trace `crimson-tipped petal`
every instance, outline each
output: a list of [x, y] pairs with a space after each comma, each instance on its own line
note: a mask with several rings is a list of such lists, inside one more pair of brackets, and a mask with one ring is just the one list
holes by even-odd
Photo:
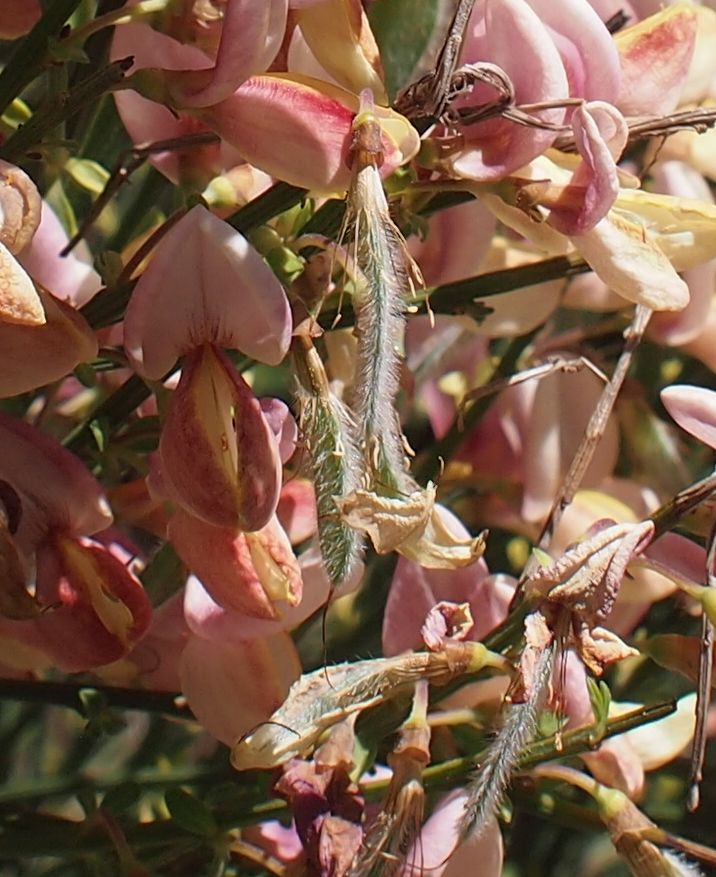
[[193, 515], [215, 526], [250, 531], [259, 530], [266, 525], [276, 509], [281, 483], [281, 462], [277, 442], [256, 398], [249, 387], [222, 353], [206, 344], [186, 357], [180, 381], [172, 399], [160, 442], [162, 474], [172, 498]]
[[67, 672], [81, 672], [114, 661], [127, 654], [148, 628], [151, 620], [151, 604], [140, 582], [119, 559], [103, 546], [85, 539], [80, 540], [57, 534], [37, 552], [37, 595], [41, 602], [51, 608], [33, 623], [42, 634], [48, 651], [53, 657], [58, 667]]
[[169, 524], [168, 535], [182, 560], [199, 578], [213, 599], [221, 606], [255, 618], [276, 619], [290, 606], [294, 606], [300, 601], [302, 588], [301, 572], [287, 536], [275, 516], [259, 532], [245, 533], [229, 528], [214, 527], [192, 517], [178, 508]]

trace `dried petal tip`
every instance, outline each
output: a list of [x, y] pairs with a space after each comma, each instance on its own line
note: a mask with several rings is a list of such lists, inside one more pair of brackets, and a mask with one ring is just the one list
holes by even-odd
[[424, 490], [416, 484], [413, 492], [407, 497], [394, 498], [384, 497], [370, 491], [358, 490], [336, 501], [343, 520], [350, 526], [369, 535], [377, 552], [383, 554], [395, 551], [429, 569], [455, 569], [470, 565], [481, 557], [485, 548], [485, 532], [473, 538], [457, 534], [445, 514], [445, 510], [435, 504], [435, 488], [431, 483]]

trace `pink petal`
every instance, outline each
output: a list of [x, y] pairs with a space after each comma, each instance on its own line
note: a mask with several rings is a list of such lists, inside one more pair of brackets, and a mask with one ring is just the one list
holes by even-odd
[[276, 514], [293, 545], [300, 544], [315, 535], [317, 528], [317, 512], [315, 494], [312, 482], [305, 478], [293, 478], [285, 483], [282, 487]]
[[297, 605], [301, 599], [302, 582], [300, 570], [287, 536], [274, 516], [263, 529], [247, 535], [232, 529], [212, 526], [191, 516], [178, 508], [169, 523], [168, 536], [182, 560], [198, 577], [213, 599], [220, 605], [235, 612], [255, 618], [272, 620], [283, 617], [288, 607]]
[[644, 553], [647, 558], [655, 561], [677, 577], [686, 579], [698, 584], [702, 583], [706, 564], [706, 554], [704, 548], [692, 540], [679, 534], [668, 532], [650, 544]]
[[[494, 62], [506, 72], [514, 84], [517, 104], [566, 98], [569, 93], [567, 78], [560, 56], [546, 28], [525, 0], [486, 0], [476, 6], [462, 58], [463, 62], [480, 61]], [[526, 128], [504, 120], [493, 120], [464, 127], [465, 149], [449, 163], [452, 171], [459, 176], [480, 180], [494, 180], [502, 178], [544, 152], [556, 138], [556, 132], [537, 128]], [[476, 104], [494, 99], [494, 90], [478, 85], [469, 96], [455, 103]], [[540, 119], [558, 125], [564, 119], [565, 109], [556, 108], [539, 112]]]
[[496, 818], [491, 818], [479, 835], [472, 834], [458, 844], [458, 828], [464, 812], [466, 796], [462, 790], [454, 790], [442, 799], [422, 828], [418, 841], [406, 856], [406, 863], [400, 873], [401, 877], [418, 877], [427, 873], [434, 877], [458, 877], [475, 872], [475, 866], [479, 861], [479, 874], [483, 877], [499, 877], [502, 871], [503, 849], [501, 833]]
[[0, 412], [0, 479], [7, 481], [20, 495], [23, 512], [18, 533], [18, 541], [26, 548], [33, 546], [50, 530], [62, 531], [75, 535], [89, 535], [106, 528], [112, 522], [112, 515], [101, 487], [79, 459], [65, 449], [54, 439], [22, 421]]
[[223, 18], [220, 41], [214, 68], [200, 72], [182, 70], [174, 72], [167, 77], [171, 95], [177, 107], [205, 107], [215, 104], [228, 97], [251, 75], [265, 71], [274, 59], [284, 38], [288, 5], [286, 0], [263, 0], [259, 4], [252, 0], [227, 0]]
[[225, 642], [235, 641], [239, 642], [257, 637], [269, 636], [280, 631], [293, 629], [322, 607], [328, 598], [329, 582], [321, 566], [318, 552], [311, 551], [301, 556], [301, 573], [303, 580], [303, 595], [299, 604], [285, 609], [281, 618], [274, 620], [259, 619], [222, 606], [215, 602], [197, 577], [191, 576], [187, 583], [184, 602], [185, 617], [192, 632], [204, 638]]
[[21, 325], [0, 320], [0, 397], [8, 397], [29, 391], [63, 378], [81, 363], [90, 361], [97, 355], [98, 345], [96, 336], [83, 317], [72, 306], [56, 299], [46, 291], [40, 288], [39, 299], [44, 311], [44, 324], [37, 326]]
[[[195, 111], [196, 116], [229, 143], [238, 149], [247, 161], [270, 174], [291, 184], [326, 193], [348, 189], [351, 175], [346, 160], [351, 138], [351, 125], [358, 108], [358, 95], [309, 77], [267, 74], [250, 78], [230, 97], [216, 105]], [[387, 174], [412, 157], [419, 148], [419, 135], [406, 120], [392, 110], [375, 107], [384, 135], [383, 142], [385, 157], [383, 172]]]
[[257, 400], [248, 386], [224, 355], [208, 346], [199, 349], [186, 358], [179, 383], [172, 397], [160, 441], [162, 479], [170, 495], [193, 515], [215, 526], [254, 531], [266, 525], [276, 509], [281, 483], [281, 462], [276, 441]]
[[183, 615], [183, 592], [179, 591], [154, 610], [149, 630], [126, 657], [118, 662], [95, 671], [96, 675], [109, 684], [143, 688], [154, 691], [180, 691], [181, 687], [178, 670], [181, 656], [189, 633]]
[[298, 426], [287, 405], [279, 399], [273, 398], [264, 398], [259, 400], [262, 412], [277, 441], [282, 463], [287, 463], [295, 452], [298, 436]]
[[[421, 630], [427, 614], [438, 602], [447, 601], [458, 603], [469, 602], [474, 622], [469, 638], [480, 639], [505, 618], [513, 588], [489, 579], [486, 563], [481, 559], [468, 566], [453, 570], [428, 570], [401, 556], [398, 561], [389, 592], [384, 618], [382, 636], [384, 654], [389, 656], [420, 647], [422, 642]], [[458, 538], [469, 538], [469, 533], [459, 520], [444, 508], [440, 508], [441, 517]]]
[[615, 40], [621, 58], [622, 72], [622, 84], [617, 105], [625, 115], [669, 114], [677, 107], [686, 79], [693, 54], [696, 39], [697, 17], [695, 12], [685, 4], [679, 4], [665, 9], [616, 35]]
[[13, 40], [29, 31], [42, 15], [42, 10], [39, 0], [4, 0], [0, 10], [0, 40]]
[[[110, 58], [116, 60], [129, 56], [134, 59], [133, 71], [150, 67], [160, 67], [165, 70], [198, 69], [211, 67], [211, 59], [197, 47], [181, 44], [168, 35], [159, 32], [144, 24], [129, 24], [115, 29]], [[196, 120], [184, 114], [178, 114], [167, 107], [128, 89], [114, 93], [114, 97], [120, 117], [132, 141], [136, 144], [175, 138], [209, 129]], [[194, 189], [242, 161], [237, 151], [222, 143], [184, 151], [171, 151], [153, 154], [150, 160], [157, 169], [174, 182], [184, 178], [191, 179]]]
[[621, 77], [620, 60], [612, 37], [592, 5], [584, 0], [529, 0], [530, 5], [549, 29], [562, 58], [568, 77], [570, 95], [588, 100], [601, 100], [613, 102], [619, 91]]
[[476, 275], [492, 241], [496, 223], [494, 214], [476, 199], [467, 203], [436, 212], [430, 219], [426, 238], [411, 237], [408, 243], [411, 253], [419, 265], [427, 286], [449, 283]]
[[37, 595], [39, 600], [50, 608], [33, 623], [43, 636], [48, 650], [53, 655], [58, 667], [67, 672], [81, 672], [114, 661], [127, 654], [148, 629], [151, 618], [151, 605], [141, 583], [120, 560], [102, 546], [89, 540], [77, 540], [58, 535], [50, 544], [43, 545], [37, 553]]
[[179, 356], [205, 342], [238, 350], [253, 358], [274, 365], [279, 363], [287, 352], [292, 328], [288, 303], [283, 289], [273, 273], [244, 237], [198, 204], [184, 216], [162, 239], [148, 267], [137, 283], [125, 315], [124, 334], [127, 355], [137, 371], [151, 379], [159, 379], [171, 369]]
[[42, 202], [40, 223], [30, 244], [18, 255], [18, 260], [33, 279], [49, 289], [57, 298], [68, 300], [74, 307], [79, 308], [92, 298], [102, 285], [101, 279], [92, 266], [92, 259], [90, 251], [86, 243], [82, 240], [68, 256], [64, 257], [58, 255], [68, 241], [68, 237], [55, 213], [46, 201]]
[[[527, 521], [540, 521], [549, 511], [568, 466], [581, 440], [588, 422], [603, 388], [601, 381], [589, 371], [585, 370], [576, 374], [559, 373], [542, 379], [536, 388], [518, 387], [514, 391], [517, 395], [534, 393], [531, 415], [524, 436], [525, 491], [522, 506], [522, 514]], [[617, 460], [619, 436], [614, 418], [610, 418], [605, 432], [583, 482], [584, 487], [595, 485], [612, 472]]]
[[671, 417], [685, 430], [710, 447], [716, 449], [716, 391], [700, 387], [685, 385], [674, 385], [661, 391], [661, 400]]
[[[682, 311], [654, 314], [649, 326], [649, 336], [662, 343], [672, 346], [680, 346], [696, 339], [702, 332], [707, 321], [716, 284], [716, 260], [710, 260], [683, 272], [683, 280], [687, 283], [690, 295], [688, 304]], [[709, 186], [702, 175], [692, 167], [684, 162], [672, 160], [657, 163], [652, 170], [655, 191], [680, 197], [700, 200], [712, 204], [714, 200]]]
[[[551, 209], [548, 220], [551, 226], [566, 235], [581, 234], [593, 228], [609, 212], [619, 192], [619, 182], [615, 160], [619, 158], [627, 141], [628, 129], [625, 121], [617, 109], [604, 102], [593, 102], [579, 107], [573, 112], [572, 121], [577, 149], [582, 159], [565, 191], [567, 203], [563, 208], [559, 203]], [[572, 198], [572, 192], [576, 193], [576, 204]]]
[[224, 643], [195, 636], [190, 636], [181, 658], [180, 671], [183, 692], [194, 714], [206, 730], [227, 745], [233, 745], [239, 737], [267, 720], [285, 699], [290, 686], [300, 675], [301, 667], [296, 648], [288, 635], [281, 633], [273, 636], [253, 639], [249, 641]]
[[427, 316], [417, 316], [408, 321], [405, 338], [408, 366], [415, 375], [417, 383], [416, 396], [427, 412], [434, 433], [439, 439], [448, 431], [457, 414], [457, 400], [440, 388], [440, 379], [451, 372], [458, 372], [470, 377], [487, 355], [487, 339], [475, 333], [470, 320], [467, 325], [464, 318], [437, 314], [433, 321]]

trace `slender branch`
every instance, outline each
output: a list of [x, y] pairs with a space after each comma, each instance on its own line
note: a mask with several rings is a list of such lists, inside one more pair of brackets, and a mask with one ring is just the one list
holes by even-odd
[[684, 516], [697, 506], [709, 498], [716, 490], [716, 470], [714, 472], [692, 485], [683, 490], [649, 516], [655, 526], [655, 539], [674, 528]]
[[[618, 360], [611, 379], [604, 389], [587, 426], [584, 437], [573, 459], [538, 541], [538, 546], [544, 549], [548, 546], [565, 510], [571, 503], [582, 481], [604, 432], [606, 425], [632, 361], [634, 352], [641, 341], [652, 314], [652, 310], [640, 304], [636, 309], [635, 316], [626, 333], [626, 341], [624, 349]], [[522, 578], [527, 578], [538, 561], [533, 553]]]
[[79, 5], [82, 0], [54, 0], [43, 16], [23, 39], [17, 43], [0, 74], [0, 115], [4, 113], [10, 104], [19, 94], [41, 71], [43, 66], [47, 61], [47, 49], [50, 39], [58, 37], [65, 23]]
[[34, 703], [50, 704], [71, 708], [84, 715], [84, 708], [79, 694], [83, 691], [89, 689], [101, 692], [110, 708], [137, 710], [162, 713], [192, 721], [193, 715], [179, 694], [100, 685], [88, 683], [34, 681], [10, 679], [0, 679], [0, 699]]
[[121, 83], [132, 62], [132, 58], [125, 58], [111, 63], [92, 75], [87, 77], [78, 85], [65, 94], [54, 96], [52, 100], [45, 103], [0, 147], [0, 155], [4, 160], [13, 162], [18, 160], [33, 148], [40, 146], [44, 136], [73, 115], [82, 110]]
[[[703, 769], [707, 736], [707, 727], [708, 709], [711, 698], [711, 687], [713, 671], [714, 627], [707, 614], [703, 610], [698, 680], [695, 730], [690, 769], [689, 788], [687, 802], [688, 809], [692, 812], [698, 808], [700, 799], [699, 787], [703, 777]], [[710, 532], [706, 560], [706, 585], [711, 588], [716, 587], [716, 520]]]

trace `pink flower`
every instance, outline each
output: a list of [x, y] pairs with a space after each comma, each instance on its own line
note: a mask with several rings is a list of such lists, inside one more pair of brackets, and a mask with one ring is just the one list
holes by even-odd
[[466, 797], [462, 790], [455, 790], [442, 799], [422, 828], [419, 838], [407, 855], [405, 863], [400, 873], [401, 877], [415, 877], [427, 873], [439, 877], [459, 877], [474, 870], [475, 863], [479, 862], [479, 873], [484, 877], [497, 877], [502, 873], [503, 851], [502, 838], [497, 820], [493, 817], [479, 834], [472, 834], [463, 839], [459, 838], [458, 831], [464, 812]]
[[677, 5], [664, 9], [615, 35], [615, 43], [619, 53], [622, 71], [622, 84], [616, 104], [626, 114], [634, 116], [653, 114], [668, 114], [676, 108], [688, 74], [696, 40], [697, 18], [695, 11], [686, 5]]
[[292, 640], [286, 633], [238, 642], [223, 642], [191, 635], [181, 655], [180, 672], [182, 690], [194, 714], [202, 725], [215, 737], [227, 745], [233, 745], [240, 737], [268, 719], [284, 700], [291, 684], [300, 676], [301, 668], [297, 652]]
[[230, 347], [269, 364], [278, 364], [287, 351], [292, 325], [285, 293], [273, 273], [243, 237], [198, 205], [179, 221], [162, 240], [150, 264], [136, 285], [125, 316], [124, 339], [129, 361], [142, 375], [158, 380], [173, 367], [179, 356], [185, 356], [181, 379], [173, 395], [160, 442], [162, 477], [168, 494], [194, 515], [213, 525], [251, 531], [263, 528], [276, 510], [281, 480], [281, 459], [277, 441], [257, 399], [220, 348]]
[[28, 425], [0, 414], [0, 479], [9, 484], [18, 497], [21, 515], [15, 539], [20, 557], [36, 569], [36, 600], [46, 611], [25, 622], [16, 622], [28, 631], [28, 639], [48, 655], [55, 665], [69, 672], [77, 672], [114, 661], [127, 654], [147, 630], [151, 616], [151, 606], [142, 585], [122, 561], [103, 545], [83, 537], [106, 528], [111, 521], [111, 515], [99, 485], [79, 461], [54, 440]]
[[[184, 178], [199, 175], [204, 184], [215, 174], [244, 160], [285, 181], [324, 193], [347, 188], [351, 174], [345, 162], [350, 141], [352, 120], [358, 108], [357, 92], [366, 87], [372, 88], [380, 102], [386, 102], [376, 49], [364, 13], [356, 0], [332, 0], [328, 17], [323, 2], [315, 11], [311, 4], [302, 4], [296, 16], [311, 45], [329, 72], [319, 69], [320, 79], [267, 70], [283, 39], [286, 19], [286, 0], [258, 4], [245, 0], [230, 0], [217, 46], [204, 40], [202, 48], [182, 44], [168, 34], [153, 33], [145, 24], [122, 27], [113, 47], [113, 57], [133, 55], [136, 61], [133, 83], [138, 93], [117, 96], [121, 114], [135, 141], [158, 139], [204, 130], [215, 131], [223, 141], [221, 149], [212, 146], [202, 153], [186, 153]], [[377, 114], [383, 126], [386, 174], [418, 152], [419, 136], [406, 120], [393, 111], [379, 106]], [[179, 176], [180, 165], [169, 159], [172, 177]], [[326, 81], [333, 72], [342, 87]], [[282, 148], [289, 141], [292, 150]]]
[[[496, 577], [490, 577], [485, 563], [481, 558], [468, 566], [452, 570], [426, 569], [402, 556], [398, 561], [387, 601], [382, 630], [383, 653], [387, 656], [395, 655], [407, 650], [419, 648], [422, 644], [421, 629], [427, 615], [436, 603], [443, 601], [469, 604], [475, 623], [469, 635], [471, 639], [478, 640], [504, 620], [513, 591], [513, 583]], [[462, 524], [444, 508], [439, 511], [443, 519], [457, 536], [467, 539], [469, 535]]]

